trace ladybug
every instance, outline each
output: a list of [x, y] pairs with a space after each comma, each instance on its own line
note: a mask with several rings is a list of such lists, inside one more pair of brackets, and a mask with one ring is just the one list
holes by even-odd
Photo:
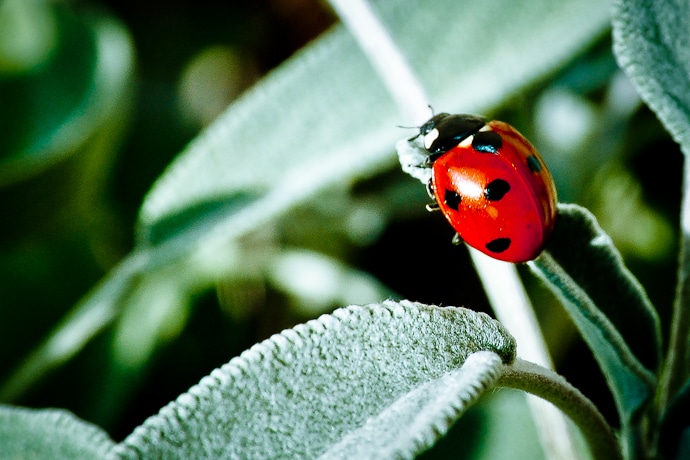
[[440, 209], [457, 233], [453, 242], [464, 241], [472, 247], [496, 259], [516, 263], [532, 260], [539, 255], [554, 226], [556, 214], [556, 191], [552, 176], [535, 148], [512, 126], [500, 121], [487, 121], [480, 116], [439, 113], [422, 125], [419, 134], [428, 153], [424, 166], [432, 169], [428, 187], [429, 194], [435, 201], [428, 209]]

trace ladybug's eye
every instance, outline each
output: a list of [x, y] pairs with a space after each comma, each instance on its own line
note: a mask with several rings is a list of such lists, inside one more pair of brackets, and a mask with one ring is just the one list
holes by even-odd
[[431, 130], [435, 129], [436, 123], [436, 119], [432, 118], [422, 125], [419, 129], [421, 135], [424, 136], [428, 134]]

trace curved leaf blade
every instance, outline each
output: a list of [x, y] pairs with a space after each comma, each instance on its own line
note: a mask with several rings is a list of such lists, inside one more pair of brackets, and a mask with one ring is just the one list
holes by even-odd
[[0, 444], [3, 458], [72, 460], [106, 458], [114, 443], [103, 430], [79, 419], [67, 411], [51, 409], [43, 410], [28, 409], [4, 405], [0, 405]]
[[684, 184], [681, 211], [681, 249], [677, 293], [671, 322], [672, 326], [663, 378], [657, 400], [662, 409], [681, 387], [690, 374], [690, 316], [687, 306], [690, 301], [690, 186], [690, 166], [687, 159], [690, 154], [690, 76], [690, 5], [686, 2], [663, 0], [651, 2], [643, 0], [616, 0], [613, 27], [614, 51], [621, 66], [631, 79], [641, 97], [655, 113], [680, 146], [686, 158], [684, 166]]
[[561, 410], [578, 426], [589, 445], [593, 458], [604, 460], [623, 459], [621, 448], [613, 431], [595, 405], [585, 396], [562, 377], [551, 370], [534, 363], [518, 359], [512, 364], [507, 366], [497, 383], [500, 388], [504, 386], [521, 390], [543, 398]]
[[[661, 326], [656, 310], [649, 299], [644, 288], [627, 268], [610, 238], [599, 226], [594, 216], [584, 208], [575, 205], [559, 204], [557, 227], [547, 247], [548, 253], [565, 269], [568, 274], [589, 297], [619, 332], [634, 355], [649, 370], [656, 373], [661, 359]], [[533, 265], [541, 268], [541, 263], [538, 258]]]
[[529, 263], [530, 268], [556, 293], [583, 336], [598, 362], [612, 391], [624, 426], [631, 426], [653, 396], [656, 383], [656, 372], [660, 359], [660, 326], [656, 312], [642, 287], [624, 265], [620, 256], [609, 238], [598, 226], [593, 216], [582, 207], [560, 204], [557, 224], [545, 252], [534, 261]]
[[[372, 437], [372, 430], [385, 431], [391, 440], [404, 428], [412, 437], [393, 448], [395, 452], [406, 451], [408, 456], [428, 446], [434, 436], [444, 432], [457, 414], [499, 375], [494, 372], [502, 362], [513, 362], [516, 344], [501, 325], [484, 314], [461, 308], [442, 308], [407, 302], [344, 308], [284, 332], [255, 346], [213, 373], [135, 430], [116, 450], [125, 458], [259, 458], [314, 458], [332, 449], [338, 451], [353, 440]], [[498, 356], [483, 361], [469, 373], [455, 374], [471, 354], [484, 349]], [[430, 397], [423, 389], [436, 389], [444, 383], [452, 383], [457, 391], [451, 396]], [[392, 426], [366, 425], [371, 417], [392, 422]], [[457, 405], [452, 410], [444, 403], [450, 401]]]
[[[445, 434], [454, 421], [487, 390], [491, 388], [500, 375], [501, 358], [493, 352], [480, 351], [468, 356], [461, 368], [453, 370], [437, 379], [428, 381], [406, 394], [386, 408], [379, 414], [367, 420], [365, 424], [350, 433], [319, 457], [323, 459], [336, 458], [413, 458], [413, 454], [421, 453], [434, 443], [437, 438]], [[391, 429], [391, 427], [404, 427], [401, 429]]]
[[687, 3], [670, 0], [656, 0], [652, 2], [644, 0], [616, 0], [613, 23], [614, 51], [620, 65], [632, 80], [643, 100], [650, 106], [683, 149], [687, 155], [690, 151], [690, 70], [690, 7]]

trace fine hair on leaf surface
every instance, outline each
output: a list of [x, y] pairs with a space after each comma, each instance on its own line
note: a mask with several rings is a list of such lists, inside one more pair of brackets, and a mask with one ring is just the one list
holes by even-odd
[[[407, 451], [406, 456], [430, 446], [435, 438], [448, 429], [448, 423], [497, 378], [501, 362], [510, 363], [514, 359], [515, 343], [500, 324], [486, 315], [459, 308], [426, 306], [418, 303], [389, 301], [379, 305], [342, 309], [277, 335], [255, 346], [213, 373], [135, 430], [117, 449], [127, 458], [200, 456], [206, 457], [231, 456], [259, 458], [289, 456], [312, 458], [331, 449], [339, 451], [359, 439], [386, 436], [386, 449]], [[462, 365], [471, 354], [483, 350], [492, 351], [464, 370]], [[366, 457], [374, 457], [381, 445], [375, 443], [359, 445]], [[380, 423], [364, 423], [372, 417], [380, 419]], [[398, 437], [399, 430], [409, 431], [409, 436]]]

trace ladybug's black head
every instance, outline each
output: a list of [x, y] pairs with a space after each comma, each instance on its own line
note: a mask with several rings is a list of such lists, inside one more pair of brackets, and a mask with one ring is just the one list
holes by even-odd
[[420, 126], [419, 131], [419, 135], [425, 136], [431, 131], [436, 128], [436, 125], [446, 118], [452, 116], [447, 113], [440, 113], [435, 115], [422, 125]]
[[457, 146], [461, 142], [468, 137], [478, 132], [486, 123], [483, 117], [471, 115], [451, 115], [447, 113], [439, 113], [433, 117], [420, 127], [420, 133], [424, 138], [424, 146], [433, 156], [438, 156]]
[[447, 113], [440, 113], [435, 115], [417, 129], [420, 131], [414, 136], [408, 139], [409, 142], [415, 139], [420, 136], [424, 137], [430, 132], [435, 129], [437, 124], [446, 117], [450, 117], [451, 115]]

